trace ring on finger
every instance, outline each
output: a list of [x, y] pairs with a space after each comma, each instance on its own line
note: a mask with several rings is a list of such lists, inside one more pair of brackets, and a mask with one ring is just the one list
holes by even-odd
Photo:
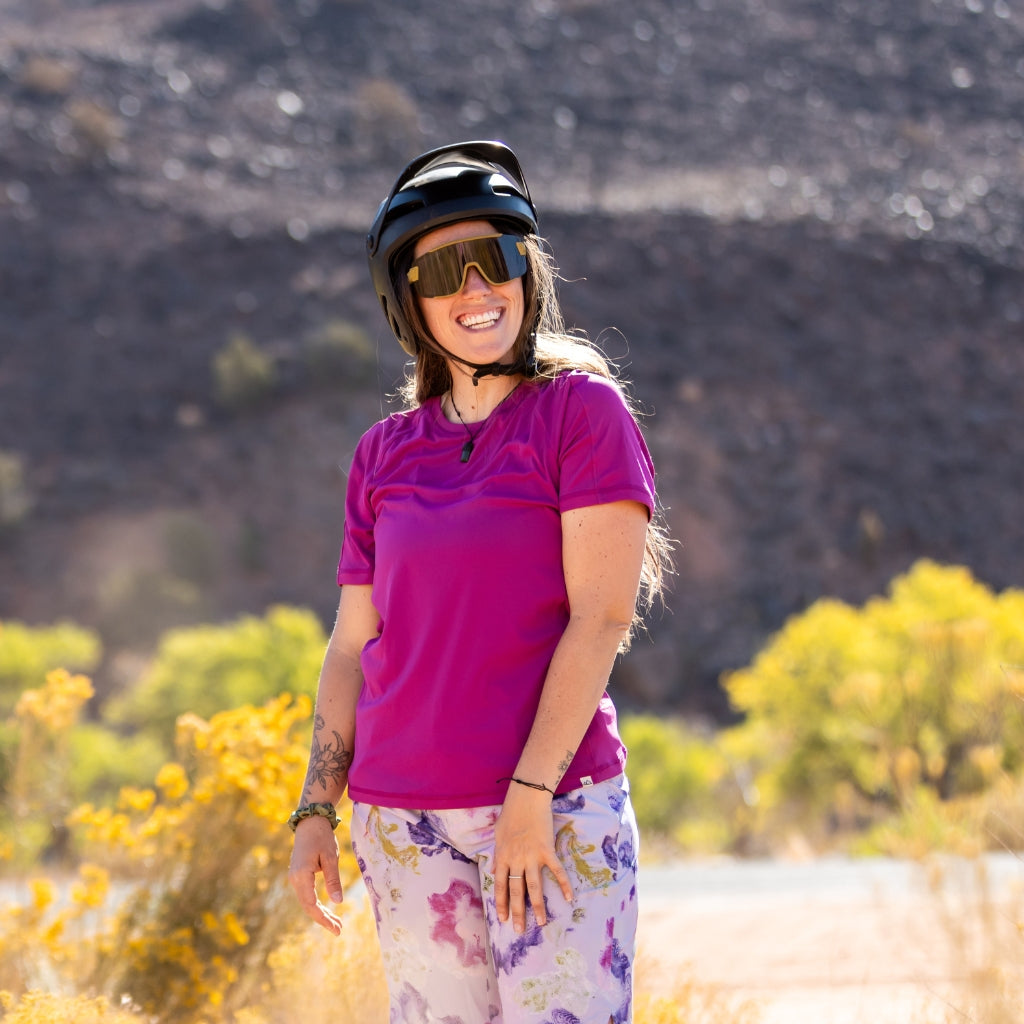
[[523, 876], [521, 875], [510, 875], [508, 876], [509, 880], [522, 880]]

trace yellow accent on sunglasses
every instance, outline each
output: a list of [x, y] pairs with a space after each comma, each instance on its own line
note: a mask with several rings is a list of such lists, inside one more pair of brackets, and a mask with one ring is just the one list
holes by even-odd
[[503, 285], [525, 274], [527, 269], [526, 246], [521, 237], [504, 234], [461, 239], [442, 245], [419, 256], [406, 276], [417, 295], [427, 298], [444, 297], [457, 294], [464, 286], [469, 267], [474, 266], [487, 282], [493, 286]]

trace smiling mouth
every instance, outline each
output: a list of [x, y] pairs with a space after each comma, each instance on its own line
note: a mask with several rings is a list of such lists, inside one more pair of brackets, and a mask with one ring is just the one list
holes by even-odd
[[493, 309], [476, 313], [466, 314], [456, 319], [459, 325], [465, 328], [475, 330], [486, 329], [495, 325], [501, 318], [503, 314], [501, 309]]

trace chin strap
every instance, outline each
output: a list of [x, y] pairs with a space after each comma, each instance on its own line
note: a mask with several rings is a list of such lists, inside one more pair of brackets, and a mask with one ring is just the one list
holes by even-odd
[[531, 378], [537, 376], [537, 368], [534, 339], [531, 335], [525, 356], [509, 364], [494, 362], [485, 364], [475, 363], [462, 358], [452, 353], [436, 342], [437, 347], [446, 357], [474, 370], [472, 380], [474, 387], [478, 386], [480, 378], [491, 376], [510, 376], [518, 374]]

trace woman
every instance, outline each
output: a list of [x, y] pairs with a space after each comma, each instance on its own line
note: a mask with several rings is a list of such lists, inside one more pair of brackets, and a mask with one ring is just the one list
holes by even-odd
[[624, 772], [625, 754], [604, 685], [637, 620], [637, 599], [646, 604], [660, 592], [668, 542], [656, 522], [653, 468], [639, 429], [605, 360], [587, 342], [565, 333], [554, 297], [554, 271], [537, 238], [536, 211], [515, 155], [498, 142], [470, 142], [430, 151], [405, 168], [379, 210], [367, 240], [370, 270], [385, 316], [416, 365], [405, 394], [409, 408], [372, 426], [357, 446], [348, 483], [338, 614], [321, 673], [308, 775], [297, 812], [290, 880], [311, 919], [337, 933], [341, 921], [315, 897], [314, 876], [322, 871], [331, 901], [341, 902], [333, 807], [347, 790], [353, 802], [352, 841], [378, 926], [395, 1022], [443, 1021], [452, 1024], [629, 1021], [636, 923], [636, 832]]

